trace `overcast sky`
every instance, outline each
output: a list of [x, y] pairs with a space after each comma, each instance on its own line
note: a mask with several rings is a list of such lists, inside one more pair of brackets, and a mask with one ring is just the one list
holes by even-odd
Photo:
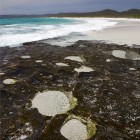
[[101, 10], [106, 9], [112, 9], [121, 11], [123, 10], [127, 10], [133, 8], [135, 8], [140, 9], [140, 0], [0, 0], [0, 14], [44, 14], [51, 13], [70, 12], [85, 12]]

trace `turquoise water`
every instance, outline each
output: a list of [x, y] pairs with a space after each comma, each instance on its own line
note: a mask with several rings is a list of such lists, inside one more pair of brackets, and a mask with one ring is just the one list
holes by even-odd
[[0, 47], [9, 46], [16, 46], [20, 45], [25, 42], [35, 41], [45, 39], [61, 36], [66, 35], [70, 32], [66, 32], [62, 29], [68, 26], [76, 24], [77, 21], [73, 19], [59, 18], [1, 18], [0, 21]]
[[91, 31], [97, 31], [109, 26], [111, 26], [115, 24], [116, 23], [105, 20], [93, 19], [71, 18], [8, 18], [2, 18], [4, 19], [0, 19], [0, 47], [9, 46], [19, 46], [23, 44], [21, 43], [28, 42], [42, 40], [56, 38], [61, 37], [59, 38], [68, 36], [68, 38], [74, 37], [70, 35], [73, 34], [75, 38], [75, 34], [76, 35], [80, 36], [79, 40], [80, 39], [85, 39], [86, 38], [81, 38], [81, 36], [82, 35], [84, 35]]
[[49, 25], [53, 25], [56, 24], [54, 25], [63, 24], [61, 23], [66, 24], [72, 23], [75, 21], [73, 20], [61, 18], [1, 18], [0, 21], [0, 25], [5, 25], [20, 24], [34, 24], [45, 25], [45, 24]]

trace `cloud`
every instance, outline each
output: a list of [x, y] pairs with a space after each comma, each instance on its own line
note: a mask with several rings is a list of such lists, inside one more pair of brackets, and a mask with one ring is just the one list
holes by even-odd
[[49, 13], [68, 12], [84, 12], [100, 10], [110, 8], [110, 9], [121, 10], [126, 10], [132, 8], [136, 8], [140, 9], [140, 0], [0, 0], [0, 5], [1, 5], [0, 9], [0, 13], [3, 14], [34, 14]]

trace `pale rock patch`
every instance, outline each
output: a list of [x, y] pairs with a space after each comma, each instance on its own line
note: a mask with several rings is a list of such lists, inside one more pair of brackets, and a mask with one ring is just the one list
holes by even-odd
[[76, 68], [73, 70], [79, 73], [82, 72], [90, 72], [94, 71], [91, 67], [83, 66], [79, 67], [81, 68]]
[[77, 56], [68, 56], [63, 59], [68, 60], [70, 60], [80, 62], [84, 62], [84, 61], [81, 57]]
[[38, 63], [42, 63], [44, 61], [42, 60], [37, 60], [34, 62]]
[[70, 66], [68, 64], [64, 63], [56, 63], [57, 66]]
[[126, 58], [126, 51], [120, 50], [113, 50], [112, 53], [113, 56], [124, 59]]
[[111, 59], [106, 59], [106, 62], [111, 62]]
[[7, 84], [11, 85], [9, 84], [15, 84], [16, 82], [16, 80], [14, 79], [5, 79], [3, 82], [3, 83], [9, 85]]
[[6, 73], [0, 72], [0, 75], [4, 75]]
[[113, 50], [112, 53], [113, 56], [124, 59], [136, 60], [140, 60], [140, 55], [138, 53], [131, 51], [115, 50]]
[[21, 57], [21, 58], [26, 59], [30, 59], [32, 57], [28, 55], [24, 55], [22, 56]]
[[133, 71], [137, 70], [134, 68], [129, 68], [129, 70]]
[[47, 116], [54, 116], [58, 114], [61, 114], [67, 112], [70, 108], [70, 103], [69, 99], [65, 94], [65, 93], [58, 91], [43, 91], [42, 93], [38, 93], [34, 98], [32, 101], [32, 108], [37, 108], [40, 114]]
[[60, 131], [60, 132], [63, 136], [69, 140], [86, 140], [88, 136], [87, 128], [85, 124], [83, 124], [80, 120], [76, 119], [72, 119], [70, 120], [63, 125]]

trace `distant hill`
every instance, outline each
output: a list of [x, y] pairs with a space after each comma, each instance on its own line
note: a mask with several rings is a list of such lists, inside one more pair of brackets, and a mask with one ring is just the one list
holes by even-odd
[[105, 10], [95, 12], [81, 13], [66, 13], [50, 14], [45, 16], [54, 17], [121, 17], [136, 18], [140, 18], [140, 9], [131, 9], [127, 11], [118, 12], [118, 11], [113, 10], [109, 9], [105, 9]]
[[26, 17], [113, 17], [120, 18], [118, 17], [125, 18], [123, 17], [132, 18], [140, 18], [140, 9], [131, 9], [127, 11], [118, 12], [118, 11], [113, 10], [109, 9], [105, 9], [105, 10], [93, 12], [81, 13], [66, 13], [50, 14], [34, 15], [1, 15], [0, 17], [3, 18], [11, 18]]

